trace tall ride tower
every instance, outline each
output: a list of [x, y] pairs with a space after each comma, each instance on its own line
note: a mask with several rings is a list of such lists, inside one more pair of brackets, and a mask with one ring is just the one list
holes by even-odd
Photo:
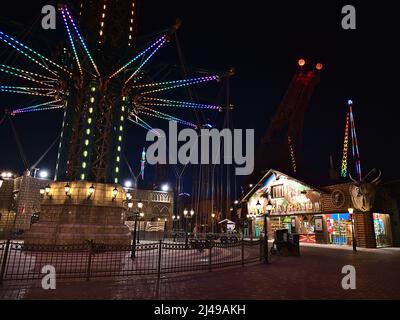
[[[129, 98], [125, 93], [125, 74], [119, 77], [109, 78], [110, 74], [119, 66], [126, 61], [125, 56], [121, 56], [120, 52], [132, 53], [137, 23], [137, 7], [136, 0], [81, 0], [78, 6], [74, 8], [74, 14], [70, 14], [67, 8], [62, 5], [59, 6], [70, 42], [70, 50], [64, 49], [64, 57], [63, 62], [67, 68], [73, 66], [73, 77], [64, 84], [67, 88], [68, 95], [65, 99], [65, 108], [62, 132], [57, 161], [55, 179], [59, 181], [68, 181], [85, 180], [103, 183], [119, 183], [125, 129], [129, 110]], [[79, 38], [83, 38], [87, 46], [79, 46]], [[77, 17], [77, 22], [73, 20], [72, 16]], [[102, 68], [98, 69], [94, 61]], [[91, 47], [91, 53], [86, 49]], [[78, 30], [82, 30], [81, 35]]]

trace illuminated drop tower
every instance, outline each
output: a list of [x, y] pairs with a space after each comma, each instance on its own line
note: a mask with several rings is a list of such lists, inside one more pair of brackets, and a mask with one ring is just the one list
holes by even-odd
[[[136, 0], [81, 0], [71, 13], [60, 4], [59, 9], [62, 14], [70, 42], [69, 50], [64, 49], [63, 62], [66, 67], [72, 68], [73, 77], [65, 84], [68, 94], [65, 98], [66, 105], [56, 168], [55, 181], [75, 181], [82, 180], [103, 183], [119, 183], [125, 130], [129, 109], [129, 98], [124, 91], [124, 77], [116, 77], [110, 80], [109, 75], [119, 66], [126, 61], [126, 57], [133, 53], [134, 41], [136, 30]], [[83, 38], [90, 52], [84, 47], [78, 47], [79, 37]], [[77, 39], [72, 38], [73, 31], [77, 29], [81, 31]], [[78, 18], [73, 22], [71, 16]], [[121, 51], [127, 54], [121, 56]]]

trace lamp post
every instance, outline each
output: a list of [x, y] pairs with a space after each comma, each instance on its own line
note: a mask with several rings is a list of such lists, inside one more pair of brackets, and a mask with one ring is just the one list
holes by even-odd
[[[264, 251], [265, 260], [265, 264], [269, 264], [269, 259], [268, 254], [269, 256], [268, 243], [268, 232], [267, 221], [267, 217], [270, 213], [272, 209], [272, 204], [270, 200], [269, 199], [266, 209], [266, 213], [263, 214], [264, 220], [264, 247], [265, 253]], [[262, 205], [258, 206], [261, 207], [261, 206]], [[258, 202], [259, 204], [259, 201]]]
[[187, 232], [187, 221], [188, 215], [189, 213], [187, 209], [184, 209], [183, 213], [184, 219], [184, 230], [186, 234]]
[[348, 208], [348, 211], [351, 216], [351, 221], [352, 225], [351, 223], [352, 233], [352, 241], [353, 251], [356, 252], [357, 250], [357, 246], [355, 237], [354, 226], [354, 215], [353, 217], [354, 209], [352, 208]]
[[164, 220], [164, 238], [166, 238], [167, 228], [167, 223], [168, 219], [166, 217]]
[[[143, 204], [144, 203], [140, 202], [137, 204], [138, 210], [133, 214], [135, 215], [135, 219], [133, 235], [132, 248], [131, 253], [131, 257], [133, 260], [136, 256], [136, 240], [137, 222], [140, 211], [139, 210], [143, 208]], [[128, 207], [130, 210], [133, 206], [133, 202], [130, 201], [128, 204]]]
[[252, 242], [253, 238], [253, 234], [252, 227], [253, 221], [255, 217], [255, 214], [251, 213], [250, 214], [246, 214], [248, 215], [246, 216], [248, 221], [249, 229], [249, 233], [250, 239]]
[[212, 220], [211, 225], [212, 229], [212, 233], [214, 233], [215, 232], [214, 227], [214, 220], [216, 216], [216, 215], [217, 214], [213, 213], [211, 215]]
[[192, 221], [195, 213], [193, 209], [191, 209], [190, 212], [190, 220], [189, 231], [192, 232]]
[[144, 216], [144, 214], [145, 213], [141, 212], [139, 214], [140, 221], [139, 219], [139, 226], [138, 230], [137, 243], [140, 244], [140, 232], [141, 224], [141, 220]]

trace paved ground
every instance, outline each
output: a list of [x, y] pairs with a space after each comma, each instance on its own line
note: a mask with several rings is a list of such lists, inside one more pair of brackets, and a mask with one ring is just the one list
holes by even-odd
[[[41, 283], [31, 284], [17, 284], [5, 283], [0, 289], [0, 299], [169, 299], [173, 300], [188, 299], [210, 300], [219, 299], [253, 299], [257, 300], [272, 299], [400, 299], [400, 248], [372, 249], [361, 249], [355, 254], [348, 247], [321, 246], [306, 245], [301, 248], [301, 257], [281, 257], [273, 256], [270, 265], [257, 265], [220, 270], [209, 273], [191, 274], [163, 277], [158, 290], [156, 283], [153, 279], [140, 278], [125, 280], [104, 280], [85, 282], [57, 282], [57, 290], [51, 291], [45, 291], [38, 287]], [[343, 276], [340, 271], [344, 265], [352, 265], [356, 268], [357, 290], [342, 290], [341, 283]]]

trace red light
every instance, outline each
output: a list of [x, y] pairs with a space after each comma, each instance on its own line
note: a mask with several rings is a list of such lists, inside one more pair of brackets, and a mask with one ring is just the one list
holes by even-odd
[[300, 59], [298, 62], [299, 66], [302, 67], [304, 66], [306, 62], [305, 61], [304, 59]]
[[316, 65], [316, 69], [318, 70], [322, 70], [323, 66], [321, 63], [319, 63]]

